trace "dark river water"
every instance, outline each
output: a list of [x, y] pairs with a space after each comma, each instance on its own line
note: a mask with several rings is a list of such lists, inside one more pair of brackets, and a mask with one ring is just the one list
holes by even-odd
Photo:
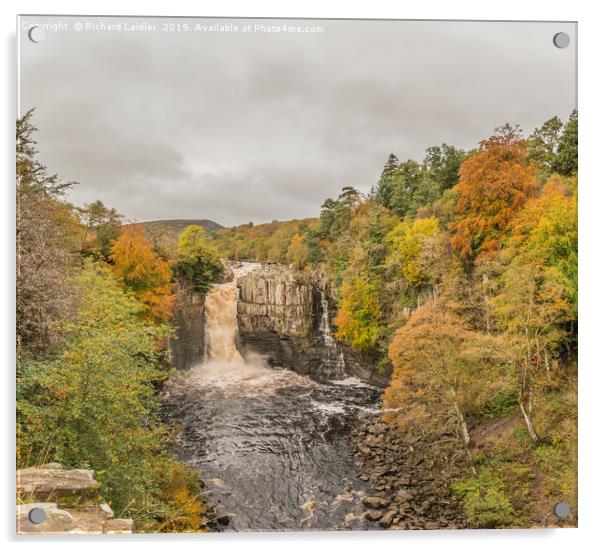
[[212, 364], [198, 366], [170, 381], [164, 394], [165, 413], [169, 421], [182, 427], [175, 447], [179, 458], [197, 470], [205, 482], [210, 503], [231, 517], [224, 530], [243, 531], [256, 530], [375, 529], [379, 526], [362, 519], [364, 508], [361, 502], [367, 487], [358, 477], [354, 466], [351, 433], [359, 414], [377, 414], [380, 390], [352, 379], [319, 383], [289, 371], [254, 365]]

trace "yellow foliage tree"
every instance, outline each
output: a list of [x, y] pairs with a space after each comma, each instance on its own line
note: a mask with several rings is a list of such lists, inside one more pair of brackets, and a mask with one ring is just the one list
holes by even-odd
[[342, 284], [338, 313], [334, 319], [334, 323], [337, 328], [336, 338], [347, 343], [357, 350], [366, 352], [374, 349], [381, 331], [380, 325], [381, 311], [378, 300], [378, 290], [375, 282], [363, 275], [355, 275]]
[[441, 232], [437, 218], [427, 218], [411, 221], [404, 221], [400, 223], [387, 235], [386, 240], [389, 252], [386, 262], [387, 267], [400, 274], [408, 285], [415, 288], [422, 286], [428, 282], [429, 275], [427, 266], [433, 246], [434, 241]]
[[287, 250], [286, 257], [287, 261], [303, 269], [307, 265], [309, 258], [309, 250], [302, 236], [295, 234], [292, 238]]

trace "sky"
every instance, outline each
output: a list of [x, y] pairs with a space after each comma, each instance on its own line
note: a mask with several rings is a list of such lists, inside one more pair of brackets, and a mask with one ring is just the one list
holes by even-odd
[[[79, 206], [99, 199], [133, 221], [185, 218], [207, 218], [226, 226], [316, 216], [325, 198], [337, 196], [343, 186], [353, 186], [366, 193], [376, 182], [391, 151], [401, 160], [422, 160], [426, 148], [443, 142], [469, 150], [505, 122], [517, 123], [528, 133], [556, 114], [565, 120], [576, 105], [576, 25], [572, 23], [525, 23], [400, 21], [278, 20], [23, 16], [19, 20], [19, 108], [21, 115], [34, 106], [40, 160], [63, 179], [77, 181], [68, 199]], [[566, 49], [557, 49], [551, 40], [556, 32], [567, 32], [572, 42]], [[44, 29], [43, 41], [30, 41], [28, 30], [34, 24]], [[285, 32], [280, 26], [314, 28], [314, 32]]]

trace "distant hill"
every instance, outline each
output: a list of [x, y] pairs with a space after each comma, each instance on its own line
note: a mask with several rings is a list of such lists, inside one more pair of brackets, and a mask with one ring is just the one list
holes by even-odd
[[169, 228], [179, 235], [188, 225], [196, 225], [201, 226], [208, 231], [216, 231], [225, 227], [211, 220], [203, 219], [169, 219], [167, 220], [156, 220], [145, 222], [139, 222], [135, 224], [145, 227], [162, 225]]

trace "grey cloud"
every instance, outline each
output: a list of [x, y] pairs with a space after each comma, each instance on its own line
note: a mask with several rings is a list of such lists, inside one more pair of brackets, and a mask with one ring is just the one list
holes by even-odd
[[[575, 45], [561, 51], [552, 47], [551, 36], [561, 30], [575, 36], [574, 24], [528, 23], [394, 22], [323, 21], [324, 34], [112, 33], [49, 32], [45, 42], [33, 45], [22, 33], [20, 97], [22, 112], [35, 105], [41, 158], [53, 172], [80, 182], [70, 197], [78, 204], [99, 198], [133, 220], [203, 217], [228, 225], [316, 215], [325, 197], [336, 196], [343, 185], [354, 185], [366, 193], [376, 180], [388, 153], [395, 152], [399, 157], [421, 159], [427, 146], [445, 142], [469, 149], [504, 121], [517, 122], [528, 132], [554, 114], [566, 118], [575, 105]], [[23, 18], [35, 22], [57, 21], [54, 17]]]

